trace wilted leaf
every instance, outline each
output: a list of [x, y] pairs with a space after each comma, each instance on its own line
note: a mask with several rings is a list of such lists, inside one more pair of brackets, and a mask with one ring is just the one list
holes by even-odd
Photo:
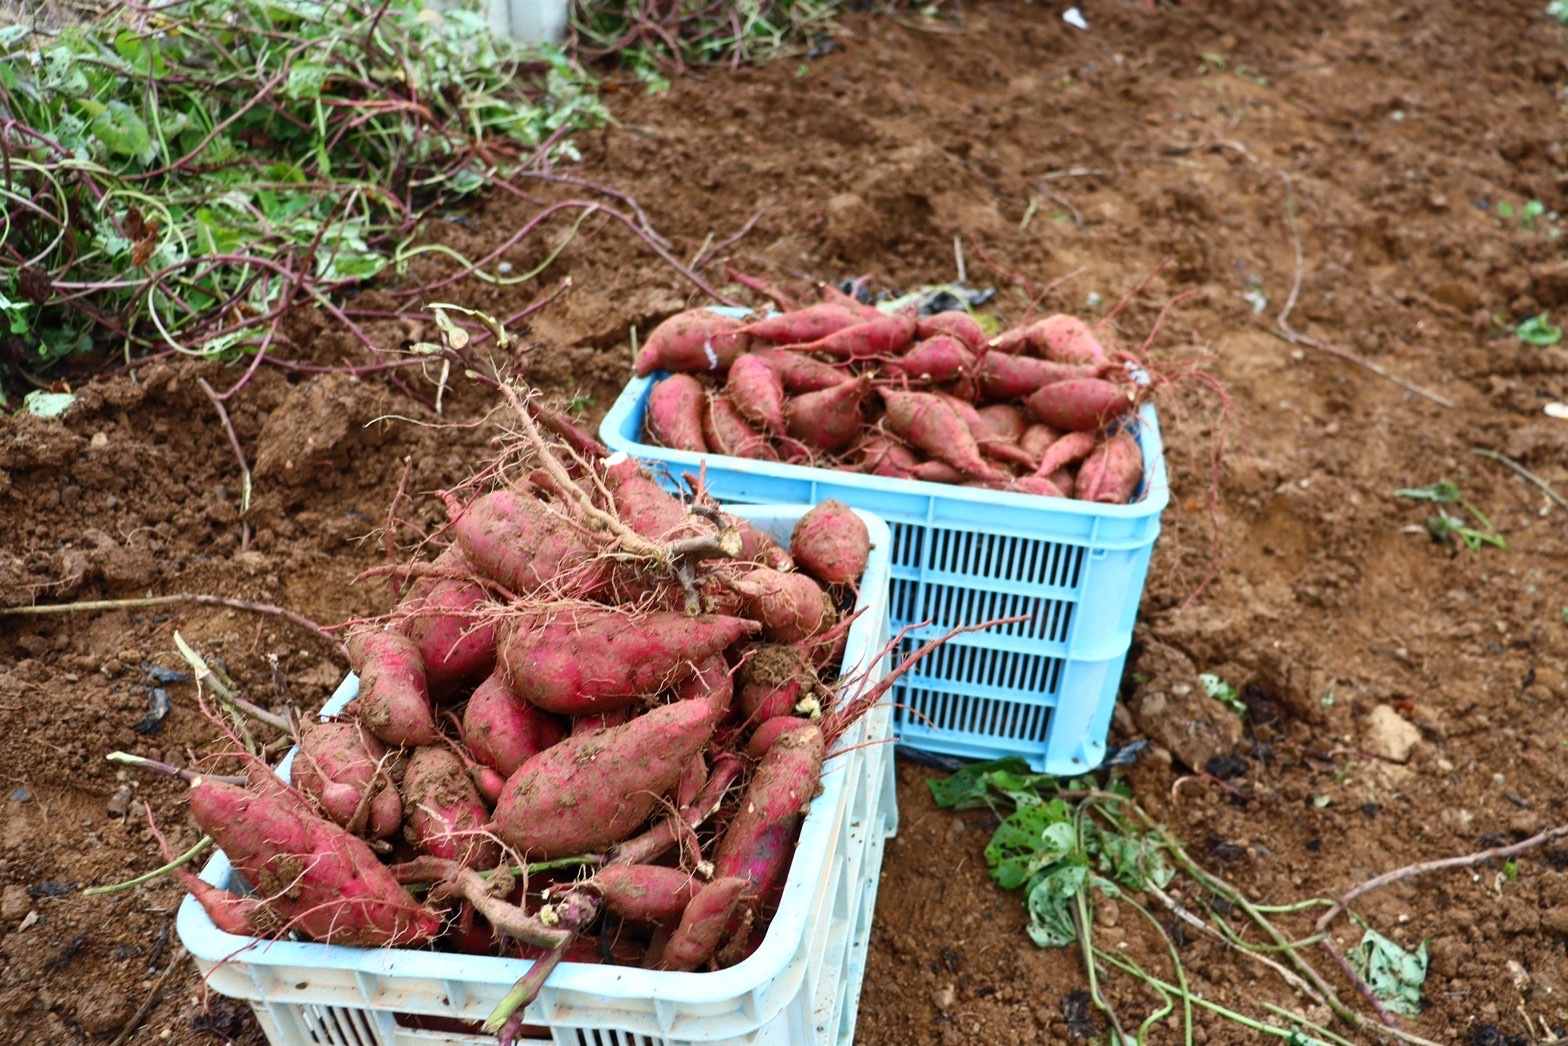
[[39, 418], [54, 418], [64, 413], [74, 403], [74, 394], [50, 392], [36, 390], [27, 394], [23, 400], [24, 409]]
[[1427, 943], [1424, 939], [1414, 954], [1407, 951], [1394, 942], [1372, 930], [1368, 929], [1359, 945], [1345, 957], [1387, 1009], [1405, 1016], [1418, 1016], [1421, 1011], [1421, 990], [1427, 975], [1429, 961]]

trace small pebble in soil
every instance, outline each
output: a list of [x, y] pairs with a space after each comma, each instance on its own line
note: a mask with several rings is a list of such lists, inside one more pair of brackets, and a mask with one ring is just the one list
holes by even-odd
[[25, 786], [19, 786], [10, 793], [9, 800], [15, 802], [29, 802], [32, 798], [32, 792]]
[[128, 811], [132, 796], [132, 789], [127, 785], [122, 785], [117, 788], [108, 801], [107, 806], [107, 811], [110, 816], [116, 818], [124, 817]]
[[0, 897], [0, 919], [8, 924], [20, 919], [31, 909], [31, 901], [25, 888], [18, 885], [11, 885], [6, 887]]

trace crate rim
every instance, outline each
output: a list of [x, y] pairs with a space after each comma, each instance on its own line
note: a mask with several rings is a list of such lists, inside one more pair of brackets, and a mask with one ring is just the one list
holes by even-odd
[[[215, 964], [232, 961], [273, 968], [322, 968], [382, 976], [410, 975], [483, 987], [509, 987], [533, 965], [533, 960], [390, 948], [357, 948], [306, 941], [257, 939], [220, 931], [193, 896], [185, 895], [178, 910], [176, 930], [183, 946], [197, 959]], [[646, 971], [638, 968], [562, 962], [546, 982], [555, 991], [608, 999], [632, 998], [679, 1005], [699, 1005], [765, 992], [793, 963], [821, 876], [798, 879], [789, 873], [774, 920], [757, 949], [742, 962], [717, 972]], [[852, 753], [866, 731], [865, 719], [836, 741], [823, 764], [822, 791], [812, 800], [821, 817], [809, 812], [802, 822], [796, 854], [812, 843], [825, 842], [850, 762], [834, 759]], [[891, 532], [880, 516], [855, 508], [871, 538], [872, 554], [861, 582], [855, 610], [872, 610], [880, 599], [885, 614]], [[873, 628], [879, 621], [874, 613], [861, 613], [850, 629], [842, 666], [857, 675], [873, 667], [881, 647]], [[722, 505], [724, 511], [757, 523], [800, 519], [813, 505]], [[206, 864], [198, 877], [212, 885], [226, 886], [234, 869], [221, 849]], [[323, 715], [340, 710], [357, 691], [357, 679], [351, 672], [321, 710]], [[801, 933], [773, 933], [772, 928], [790, 922], [798, 925]], [[285, 772], [292, 760], [292, 750], [278, 768]], [[245, 999], [263, 998], [259, 989]]]

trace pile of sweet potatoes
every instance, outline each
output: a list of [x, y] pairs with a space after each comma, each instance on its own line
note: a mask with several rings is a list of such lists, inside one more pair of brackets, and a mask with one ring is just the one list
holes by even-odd
[[[221, 928], [253, 937], [299, 936], [344, 945], [416, 947], [536, 958], [536, 970], [489, 1026], [507, 1038], [518, 1029], [515, 1013], [560, 960], [625, 963], [666, 970], [710, 970], [740, 961], [758, 946], [793, 856], [796, 835], [832, 742], [891, 685], [838, 676], [869, 545], [866, 524], [844, 505], [826, 501], [802, 517], [786, 546], [701, 498], [677, 499], [625, 455], [610, 456], [566, 423], [512, 398], [531, 448], [528, 465], [463, 496], [445, 495], [448, 524], [428, 537], [424, 556], [378, 571], [405, 589], [389, 614], [348, 634], [347, 645], [360, 690], [341, 718], [301, 725], [289, 786], [254, 758], [242, 780], [201, 777], [191, 788], [191, 812], [203, 831], [214, 837], [254, 893], [229, 893], [178, 873]], [[570, 439], [546, 438], [535, 415]]]
[[1145, 473], [1142, 450], [1126, 425], [1145, 393], [1125, 364], [1111, 359], [1092, 328], [1075, 316], [1053, 315], [990, 337], [970, 314], [953, 310], [921, 316], [912, 308], [888, 313], [826, 286], [823, 300], [809, 306], [740, 318], [701, 308], [674, 315], [651, 331], [636, 360], [638, 376], [660, 374], [648, 397], [643, 425], [649, 442], [673, 449], [847, 470], [877, 475], [1122, 505], [1136, 495]]

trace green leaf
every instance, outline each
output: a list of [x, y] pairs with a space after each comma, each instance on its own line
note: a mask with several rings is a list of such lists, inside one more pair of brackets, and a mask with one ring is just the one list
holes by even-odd
[[1075, 895], [1083, 888], [1088, 876], [1088, 869], [1080, 865], [1070, 865], [1037, 877], [1029, 886], [1026, 901], [1030, 922], [1027, 931], [1032, 940], [1041, 948], [1064, 947], [1078, 939], [1072, 916]]
[[155, 155], [147, 125], [131, 106], [122, 101], [112, 100], [91, 118], [89, 125], [92, 132], [113, 154], [142, 159], [146, 163]]
[[1516, 336], [1525, 343], [1540, 347], [1556, 345], [1563, 340], [1564, 334], [1562, 328], [1552, 325], [1547, 314], [1541, 313], [1522, 322], [1515, 329]]
[[1423, 940], [1415, 953], [1408, 952], [1395, 943], [1372, 930], [1368, 929], [1359, 945], [1346, 956], [1347, 960], [1372, 990], [1373, 994], [1391, 1011], [1406, 1016], [1418, 1016], [1421, 1011], [1421, 990], [1427, 975], [1429, 959], [1427, 942]]
[[74, 403], [74, 395], [70, 393], [54, 393], [36, 390], [27, 394], [23, 400], [24, 409], [39, 418], [54, 418], [64, 413]]
[[1098, 851], [1102, 870], [1109, 871], [1117, 882], [1132, 890], [1145, 891], [1151, 886], [1163, 889], [1173, 880], [1175, 872], [1162, 849], [1150, 837], [1134, 838], [1127, 835], [1098, 832], [1094, 849]]
[[926, 783], [937, 806], [944, 808], [969, 808], [986, 805], [985, 797], [990, 793], [990, 775], [997, 771], [1024, 773], [1028, 771], [1027, 763], [1020, 758], [1015, 757], [965, 765], [945, 779], [928, 779]]
[[1461, 496], [1458, 486], [1451, 481], [1444, 480], [1423, 488], [1407, 488], [1394, 491], [1396, 497], [1444, 503], [1453, 503], [1460, 500]]
[[1076, 832], [1071, 822], [1072, 815], [1065, 802], [1057, 800], [1023, 808], [1011, 815], [998, 827], [984, 853], [994, 878], [1004, 889], [1014, 889], [1024, 884], [1032, 875], [1068, 856], [1076, 847]]
[[327, 65], [300, 63], [292, 66], [283, 89], [285, 96], [293, 100], [312, 100], [321, 98], [323, 87], [332, 72]]

